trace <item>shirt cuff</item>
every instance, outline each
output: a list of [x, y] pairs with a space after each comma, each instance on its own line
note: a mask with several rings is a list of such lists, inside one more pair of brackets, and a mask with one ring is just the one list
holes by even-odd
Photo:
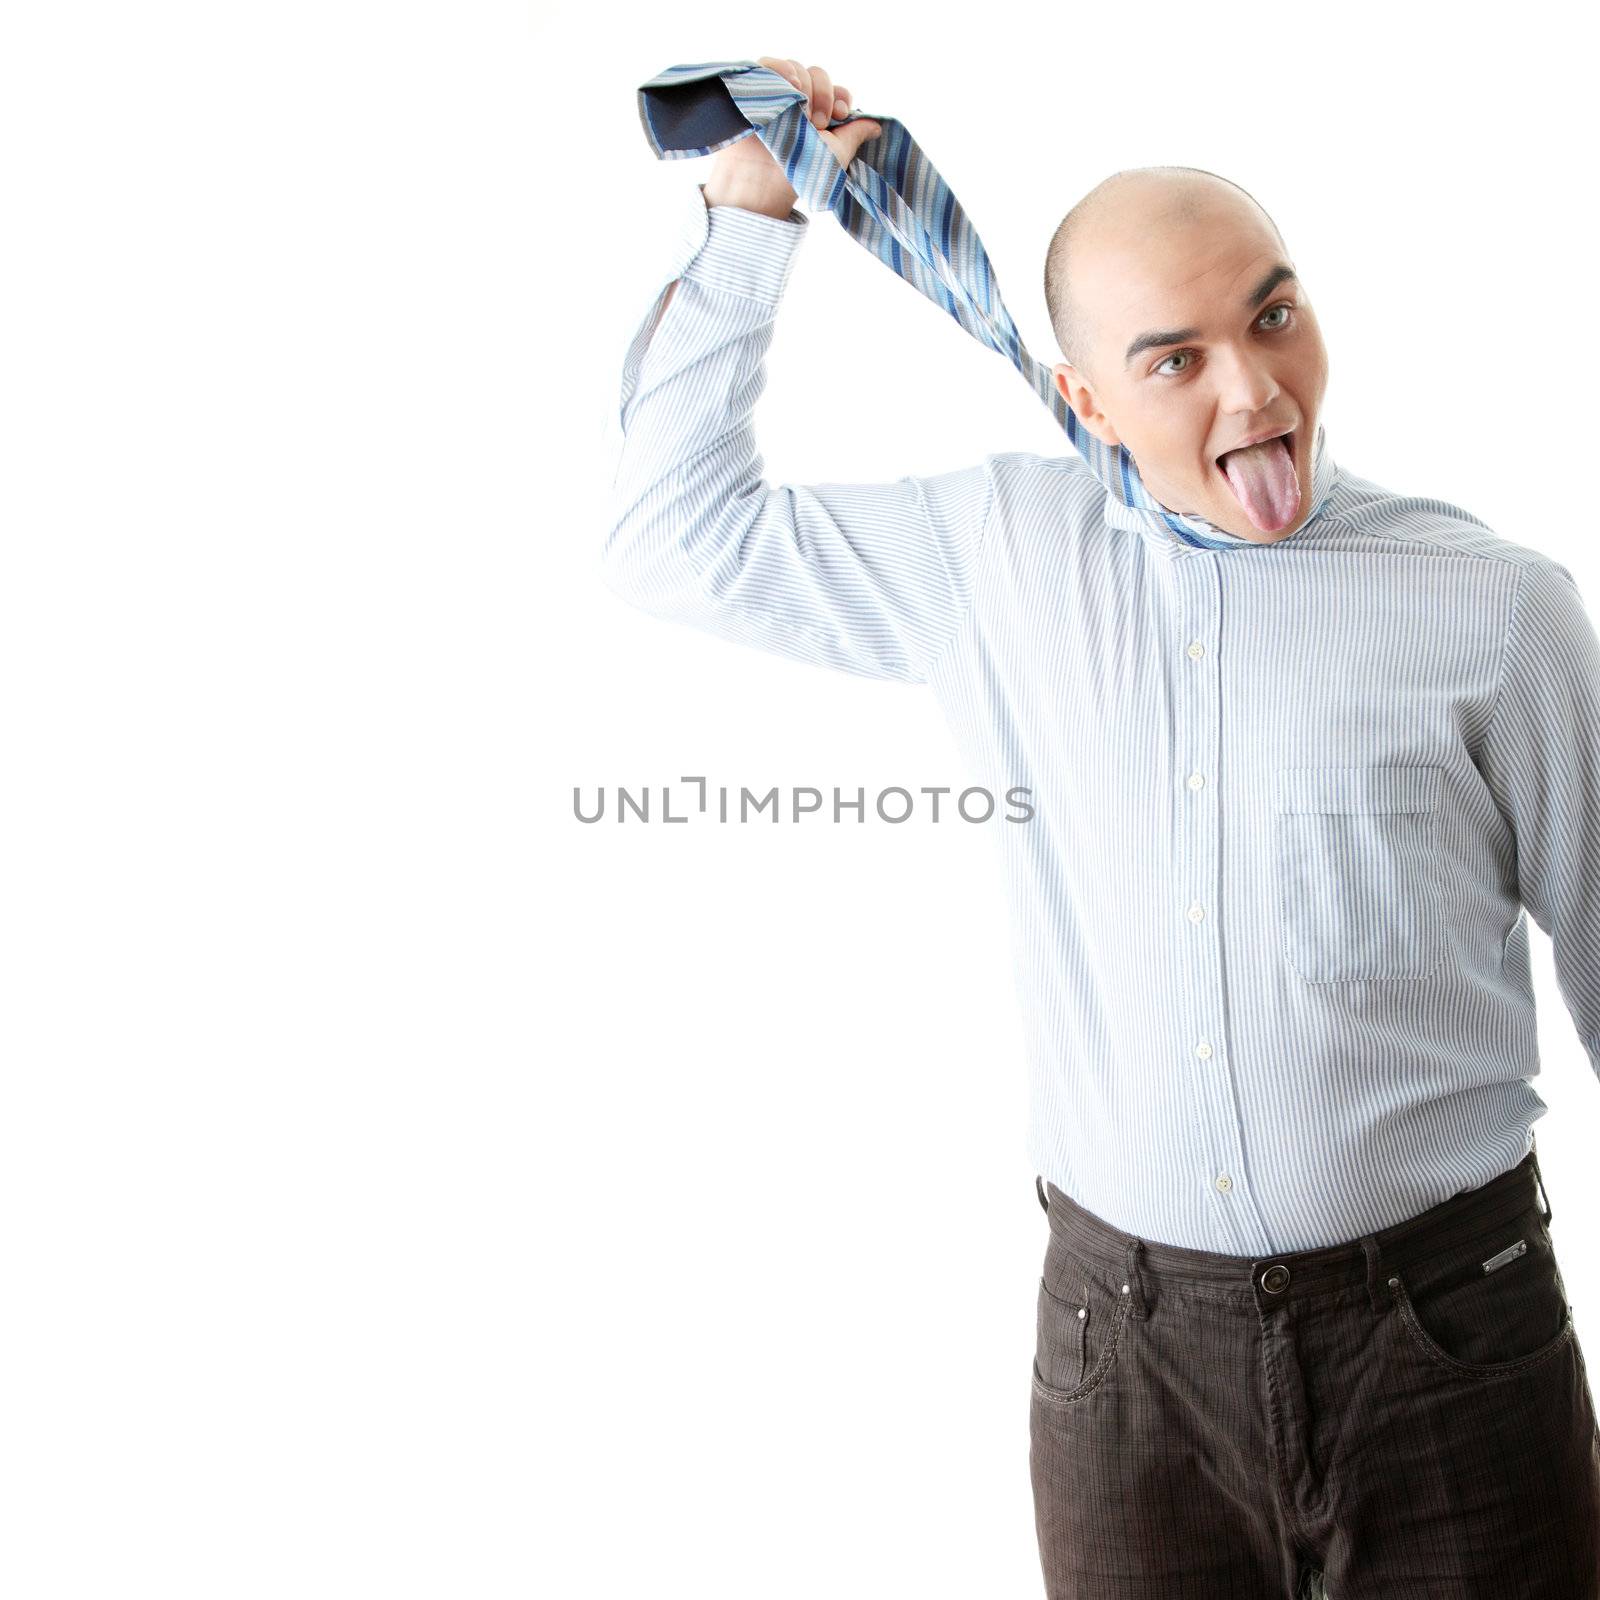
[[698, 241], [680, 274], [712, 288], [775, 305], [784, 293], [792, 268], [795, 254], [809, 227], [809, 217], [793, 207], [785, 220], [730, 205], [705, 206], [701, 185], [694, 185], [686, 198], [688, 242]]

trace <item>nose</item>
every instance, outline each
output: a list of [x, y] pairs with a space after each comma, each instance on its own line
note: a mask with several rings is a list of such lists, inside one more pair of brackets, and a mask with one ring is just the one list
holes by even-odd
[[1229, 412], [1250, 415], [1266, 411], [1279, 394], [1280, 389], [1265, 358], [1247, 353], [1237, 353], [1222, 357], [1222, 404]]

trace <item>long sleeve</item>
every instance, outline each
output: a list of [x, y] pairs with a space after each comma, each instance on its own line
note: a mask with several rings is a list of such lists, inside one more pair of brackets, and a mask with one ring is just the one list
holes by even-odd
[[1541, 556], [1525, 566], [1512, 602], [1499, 689], [1480, 760], [1493, 797], [1514, 828], [1521, 897], [1528, 911], [1550, 938], [1560, 991], [1595, 1070], [1600, 1074], [1600, 644], [1569, 570], [1558, 562]]
[[[618, 410], [610, 421], [614, 468], [609, 525], [601, 556], [601, 574], [609, 589], [648, 613], [788, 657], [870, 677], [924, 683], [965, 616], [993, 499], [992, 459], [951, 472], [878, 484], [768, 485], [751, 422], [778, 305], [809, 220], [796, 210], [785, 221], [730, 206], [707, 207], [697, 184], [686, 193], [685, 246], [626, 350]], [[678, 287], [662, 306], [673, 275]]]

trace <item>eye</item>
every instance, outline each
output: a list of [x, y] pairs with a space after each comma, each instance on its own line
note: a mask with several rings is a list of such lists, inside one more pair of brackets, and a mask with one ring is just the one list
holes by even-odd
[[[1273, 332], [1284, 331], [1293, 324], [1293, 302], [1282, 301], [1269, 308], [1256, 320], [1260, 323], [1280, 310], [1285, 313], [1284, 320], [1272, 324], [1264, 331]], [[1163, 377], [1181, 377], [1194, 365], [1192, 360], [1180, 371], [1162, 371], [1167, 364], [1181, 356], [1192, 356], [1195, 352], [1185, 349], [1174, 352], [1152, 369], [1152, 375]]]

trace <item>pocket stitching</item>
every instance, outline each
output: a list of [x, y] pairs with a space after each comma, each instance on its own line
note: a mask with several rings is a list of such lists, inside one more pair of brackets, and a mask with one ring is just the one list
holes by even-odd
[[1055, 1293], [1049, 1289], [1047, 1280], [1041, 1275], [1040, 1286], [1048, 1297], [1062, 1307], [1075, 1313], [1086, 1303], [1070, 1301]]
[[[1071, 1324], [1076, 1330], [1071, 1342], [1076, 1345], [1076, 1365], [1080, 1384], [1089, 1375], [1085, 1369], [1087, 1317], [1083, 1314], [1088, 1310], [1089, 1303], [1086, 1299], [1081, 1304], [1066, 1300], [1049, 1289], [1046, 1276], [1041, 1274], [1039, 1287], [1046, 1299], [1071, 1318]], [[1057, 1393], [1072, 1393], [1076, 1389], [1062, 1389], [1057, 1386], [1047, 1385]]]
[[1392, 1289], [1403, 1325], [1425, 1355], [1448, 1370], [1483, 1381], [1510, 1374], [1544, 1362], [1560, 1350], [1573, 1337], [1574, 1317], [1569, 1305], [1562, 1329], [1544, 1346], [1527, 1355], [1501, 1362], [1481, 1363], [1465, 1362], [1445, 1351], [1423, 1327], [1408, 1294], [1403, 1277], [1398, 1275]]
[[[1039, 1369], [1036, 1352], [1032, 1360], [1032, 1385], [1035, 1396], [1046, 1403], [1059, 1406], [1078, 1403], [1099, 1387], [1112, 1368], [1119, 1350], [1122, 1330], [1129, 1313], [1129, 1298], [1119, 1294], [1117, 1307], [1107, 1339], [1094, 1368], [1077, 1387], [1069, 1390], [1057, 1389], [1045, 1383]], [[1060, 1304], [1066, 1304], [1048, 1290], [1041, 1277], [1041, 1288]]]
[[[1438, 868], [1438, 793], [1443, 767], [1432, 765], [1419, 767], [1320, 768], [1278, 768], [1273, 818], [1274, 870], [1281, 950], [1288, 966], [1306, 983], [1323, 984], [1354, 982], [1416, 982], [1432, 977], [1448, 959], [1443, 888], [1437, 870], [1426, 873], [1426, 915], [1440, 949], [1436, 960], [1426, 969], [1397, 974], [1313, 976], [1295, 961], [1290, 935], [1292, 927], [1284, 866], [1287, 818], [1343, 816], [1422, 816], [1427, 832], [1427, 860]], [[1339, 773], [1359, 770], [1367, 775], [1367, 795], [1350, 797], [1350, 784], [1343, 787], [1340, 804], [1323, 811], [1297, 809], [1287, 794], [1286, 773]], [[1427, 803], [1418, 802], [1411, 774], [1419, 772], [1435, 774], [1422, 789]], [[1385, 804], [1381, 774], [1406, 774], [1389, 782], [1391, 800], [1398, 796], [1406, 804]], [[1323, 787], [1336, 791], [1341, 787], [1328, 781]]]

